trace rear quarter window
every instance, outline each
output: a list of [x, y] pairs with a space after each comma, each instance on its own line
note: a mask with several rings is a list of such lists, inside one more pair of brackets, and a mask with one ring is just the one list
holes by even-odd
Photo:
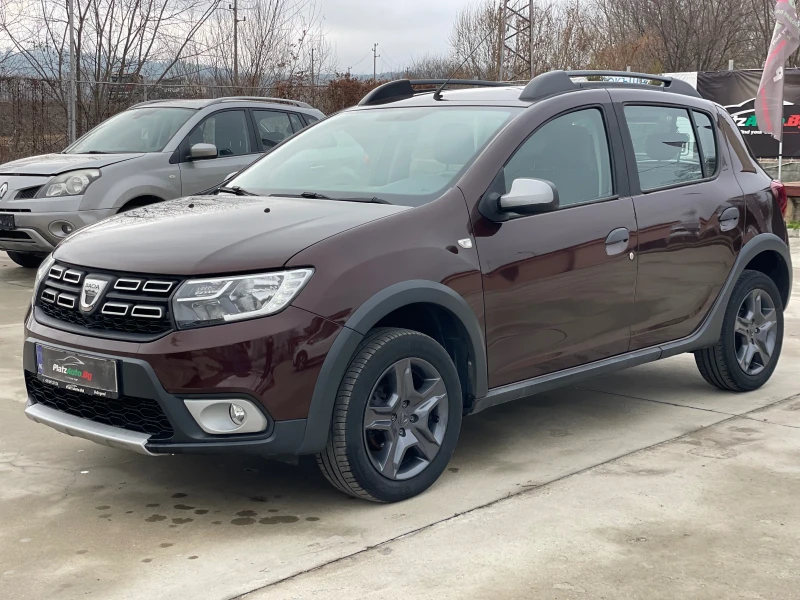
[[718, 111], [720, 120], [720, 125], [725, 139], [732, 151], [733, 159], [737, 171], [754, 173], [758, 172], [757, 165], [744, 141], [741, 136], [741, 134], [730, 116], [724, 109]]

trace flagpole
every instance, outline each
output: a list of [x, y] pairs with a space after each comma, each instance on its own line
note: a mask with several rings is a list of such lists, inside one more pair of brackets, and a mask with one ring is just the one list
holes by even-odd
[[778, 181], [782, 181], [782, 136], [780, 142], [779, 140], [779, 144], [778, 153], [779, 153], [778, 160], [778, 172], [777, 177]]

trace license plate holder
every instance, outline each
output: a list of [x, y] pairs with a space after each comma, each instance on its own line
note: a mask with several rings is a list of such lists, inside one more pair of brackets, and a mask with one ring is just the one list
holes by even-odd
[[0, 230], [12, 230], [16, 229], [15, 219], [15, 215], [12, 213], [0, 213]]
[[92, 396], [104, 398], [118, 398], [117, 360], [98, 358], [67, 350], [62, 350], [39, 344], [35, 344], [38, 380], [49, 385]]

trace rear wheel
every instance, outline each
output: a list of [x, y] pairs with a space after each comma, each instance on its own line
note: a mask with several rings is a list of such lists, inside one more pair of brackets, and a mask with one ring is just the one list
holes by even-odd
[[401, 329], [379, 329], [370, 333], [360, 345], [339, 388], [327, 449], [316, 456], [318, 463], [326, 478], [341, 491], [360, 498], [377, 502], [395, 502], [415, 496], [430, 487], [440, 476], [450, 459], [458, 438], [462, 414], [461, 388], [456, 369], [448, 354], [435, 340], [418, 332]]
[[21, 267], [34, 269], [39, 267], [44, 260], [45, 257], [40, 255], [30, 253], [7, 251], [7, 254], [12, 261]]
[[775, 283], [765, 274], [755, 271], [745, 271], [736, 283], [726, 311], [721, 338], [715, 346], [695, 352], [696, 362], [702, 376], [711, 384], [721, 389], [740, 392], [755, 390], [767, 382], [776, 368], [782, 346], [784, 324], [782, 299]]

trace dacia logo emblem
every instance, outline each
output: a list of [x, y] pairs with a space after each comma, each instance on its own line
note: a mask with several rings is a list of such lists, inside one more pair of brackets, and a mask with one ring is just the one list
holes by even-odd
[[95, 306], [99, 300], [108, 283], [106, 280], [96, 279], [87, 277], [84, 282], [80, 298], [80, 310], [84, 312], [90, 312]]
[[8, 189], [8, 183], [3, 183], [0, 187], [0, 199], [2, 199], [6, 193]]

